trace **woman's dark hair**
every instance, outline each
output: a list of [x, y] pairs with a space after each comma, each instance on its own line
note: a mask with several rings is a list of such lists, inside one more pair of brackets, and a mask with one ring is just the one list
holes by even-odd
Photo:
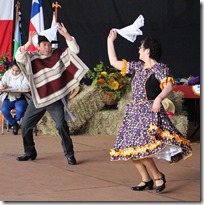
[[159, 60], [162, 54], [162, 50], [161, 45], [158, 41], [150, 37], [146, 37], [145, 39], [141, 41], [141, 46], [142, 46], [146, 49], [150, 49], [150, 55], [149, 57], [157, 61]]
[[11, 66], [16, 65], [18, 67], [19, 67], [15, 59], [14, 59], [11, 64]]

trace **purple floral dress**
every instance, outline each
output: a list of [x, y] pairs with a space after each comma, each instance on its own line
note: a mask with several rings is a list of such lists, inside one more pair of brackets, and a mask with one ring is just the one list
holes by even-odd
[[[135, 160], [150, 157], [155, 157], [167, 160], [171, 163], [190, 157], [192, 155], [192, 151], [190, 143], [177, 129], [172, 123], [162, 106], [159, 113], [155, 113], [151, 111], [152, 105], [154, 100], [150, 100], [147, 96], [154, 92], [155, 87], [161, 87], [164, 82], [170, 81], [174, 82], [174, 81], [168, 67], [164, 64], [158, 63], [150, 69], [142, 70], [144, 63], [140, 62], [128, 62], [127, 64], [126, 73], [132, 74], [135, 69], [135, 75], [132, 81], [132, 100], [127, 104], [124, 118], [113, 147], [110, 152], [111, 161], [120, 160], [127, 160], [131, 158]], [[146, 85], [152, 75], [156, 78], [150, 83], [154, 84], [148, 90]], [[154, 83], [158, 81], [158, 86]]]

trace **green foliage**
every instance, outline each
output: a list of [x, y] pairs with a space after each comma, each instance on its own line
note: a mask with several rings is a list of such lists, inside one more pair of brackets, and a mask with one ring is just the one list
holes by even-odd
[[11, 62], [8, 60], [7, 55], [7, 54], [4, 55], [0, 54], [0, 79], [4, 74], [11, 66]]
[[105, 66], [103, 62], [101, 60], [100, 63], [96, 65], [93, 69], [93, 71], [91, 70], [87, 73], [85, 77], [91, 79], [92, 81], [92, 86], [96, 87], [100, 92], [107, 91], [115, 92], [114, 93], [113, 97], [114, 99], [118, 98], [120, 99], [124, 94], [130, 90], [130, 77], [122, 75], [120, 71], [115, 69], [111, 67]]

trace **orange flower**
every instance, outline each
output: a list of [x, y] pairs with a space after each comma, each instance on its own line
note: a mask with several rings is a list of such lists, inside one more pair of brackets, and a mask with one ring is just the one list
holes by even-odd
[[125, 79], [123, 77], [119, 79], [121, 83], [122, 82], [125, 80]]
[[116, 80], [113, 78], [111, 78], [108, 82], [108, 84], [110, 84]]
[[106, 81], [102, 78], [99, 78], [97, 81], [97, 83], [104, 83]]

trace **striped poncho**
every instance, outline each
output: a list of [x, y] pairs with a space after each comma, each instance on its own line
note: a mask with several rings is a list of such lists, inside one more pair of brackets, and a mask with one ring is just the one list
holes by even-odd
[[51, 51], [53, 52], [48, 56], [41, 56], [37, 51], [31, 52], [22, 52], [20, 48], [19, 48], [15, 56], [20, 68], [24, 73], [27, 77], [30, 83], [31, 92], [33, 101], [36, 108], [40, 108], [51, 104], [61, 99], [64, 99], [73, 89], [79, 85], [80, 81], [84, 76], [89, 69], [81, 60], [70, 48], [62, 49], [57, 48]]

